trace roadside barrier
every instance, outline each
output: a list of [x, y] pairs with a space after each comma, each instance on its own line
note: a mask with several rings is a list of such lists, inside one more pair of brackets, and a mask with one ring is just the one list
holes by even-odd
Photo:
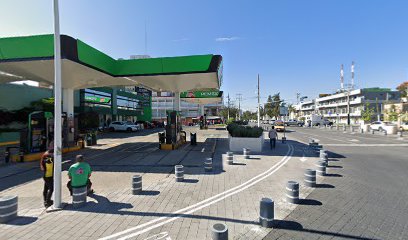
[[135, 195], [136, 195], [142, 192], [142, 176], [140, 175], [134, 175], [132, 179], [132, 194]]
[[363, 134], [364, 133], [364, 129], [362, 128], [360, 128], [360, 133]]
[[306, 169], [305, 171], [304, 178], [305, 176], [304, 181], [305, 186], [310, 187], [315, 187], [316, 185], [316, 170], [310, 169]]
[[347, 126], [343, 125], [343, 131], [346, 131], [346, 127]]
[[183, 165], [175, 165], [175, 178], [176, 182], [183, 182], [184, 180], [184, 172], [183, 167], [184, 169]]
[[77, 208], [81, 207], [85, 205], [87, 201], [87, 192], [88, 194], [87, 186], [82, 186], [84, 187], [74, 187], [72, 188], [73, 192], [72, 199], [73, 207], [75, 208]]
[[233, 158], [233, 152], [227, 152], [226, 161], [227, 159], [227, 164], [229, 165], [233, 165], [233, 160], [234, 156]]
[[336, 129], [338, 132], [339, 128], [339, 125], [336, 125]]
[[274, 202], [272, 199], [268, 198], [262, 198], [260, 202], [260, 215], [259, 219], [260, 221], [260, 225], [263, 227], [270, 228], [273, 226], [274, 216]]
[[250, 149], [248, 148], [243, 148], [243, 153], [244, 159], [249, 159], [250, 158], [250, 154], [249, 156], [250, 152]]
[[350, 132], [354, 132], [354, 127], [350, 125]]
[[213, 161], [212, 160], [214, 159], [210, 158], [206, 158], [204, 164], [205, 172], [211, 172], [212, 170], [212, 163]]
[[0, 223], [5, 223], [12, 220], [17, 217], [18, 205], [18, 197], [16, 196], [0, 196]]
[[321, 149], [319, 153], [319, 155], [320, 159], [326, 161], [327, 163], [328, 159], [328, 154], [326, 150]]
[[212, 239], [215, 240], [228, 240], [228, 228], [226, 224], [221, 223], [217, 223], [212, 226]]
[[295, 181], [288, 181], [286, 185], [286, 200], [287, 202], [297, 204], [299, 201], [299, 183]]
[[317, 166], [317, 170], [316, 171], [319, 176], [325, 176], [326, 174], [326, 162], [324, 161], [318, 161], [316, 165]]

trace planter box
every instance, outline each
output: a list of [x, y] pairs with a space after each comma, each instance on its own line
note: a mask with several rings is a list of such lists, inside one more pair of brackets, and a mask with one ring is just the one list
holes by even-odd
[[247, 138], [235, 137], [231, 137], [231, 135], [229, 135], [229, 147], [230, 151], [243, 151], [243, 148], [249, 148], [251, 152], [262, 152], [262, 147], [264, 143], [264, 136], [262, 135], [261, 137], [257, 138]]

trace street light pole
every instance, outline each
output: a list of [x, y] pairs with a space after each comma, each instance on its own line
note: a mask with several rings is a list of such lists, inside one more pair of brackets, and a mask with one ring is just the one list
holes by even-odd
[[257, 110], [258, 108], [257, 115], [257, 126], [260, 127], [260, 84], [259, 73], [258, 75], [258, 84], [257, 88], [258, 92], [258, 105]]
[[54, 165], [54, 208], [61, 208], [61, 169], [62, 147], [62, 126], [61, 119], [62, 115], [61, 102], [61, 56], [60, 36], [59, 17], [59, 13], [58, 0], [54, 0], [54, 61], [54, 101]]

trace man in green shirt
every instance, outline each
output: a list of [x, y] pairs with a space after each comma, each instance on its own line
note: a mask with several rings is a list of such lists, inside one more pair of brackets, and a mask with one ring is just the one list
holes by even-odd
[[90, 178], [91, 174], [91, 168], [89, 164], [85, 162], [82, 155], [77, 155], [76, 158], [76, 163], [72, 165], [71, 166], [68, 171], [68, 176], [70, 180], [67, 184], [67, 186], [69, 190], [71, 195], [72, 195], [72, 188], [77, 188], [87, 186], [88, 194], [88, 195], [93, 193], [94, 192], [91, 187], [92, 187], [92, 184], [89, 178]]

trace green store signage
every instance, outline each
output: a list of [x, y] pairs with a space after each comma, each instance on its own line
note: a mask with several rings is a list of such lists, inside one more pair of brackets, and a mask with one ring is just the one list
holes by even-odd
[[107, 97], [103, 97], [91, 96], [85, 96], [85, 101], [95, 103], [110, 103], [111, 99], [112, 98]]
[[221, 97], [223, 92], [221, 91], [191, 91], [187, 92], [181, 92], [180, 94], [180, 98], [214, 98]]

